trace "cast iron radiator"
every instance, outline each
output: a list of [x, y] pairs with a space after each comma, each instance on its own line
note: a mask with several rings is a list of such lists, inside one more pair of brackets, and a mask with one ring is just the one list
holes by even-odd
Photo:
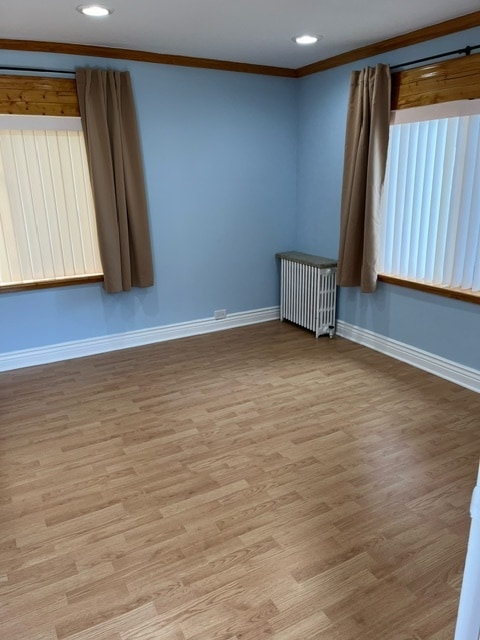
[[335, 331], [336, 299], [336, 282], [337, 262], [323, 257], [297, 252], [286, 252], [275, 254], [281, 261], [281, 278], [280, 319], [290, 321], [315, 332], [315, 337], [326, 334], [333, 338]]

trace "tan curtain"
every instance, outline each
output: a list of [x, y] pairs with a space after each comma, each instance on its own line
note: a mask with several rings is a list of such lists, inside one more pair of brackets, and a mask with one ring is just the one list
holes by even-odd
[[109, 70], [77, 69], [76, 76], [78, 97], [89, 162], [96, 213], [100, 252], [104, 274], [104, 288], [110, 293], [130, 290], [132, 286], [145, 287], [153, 285], [153, 270], [144, 177], [135, 109], [129, 73]]
[[368, 68], [352, 73], [348, 108], [342, 198], [340, 242], [338, 273], [338, 282], [340, 286], [360, 286], [363, 292], [375, 292], [377, 279], [376, 262], [378, 253], [379, 219], [383, 189], [388, 145], [391, 95], [389, 66], [377, 65], [376, 69]]

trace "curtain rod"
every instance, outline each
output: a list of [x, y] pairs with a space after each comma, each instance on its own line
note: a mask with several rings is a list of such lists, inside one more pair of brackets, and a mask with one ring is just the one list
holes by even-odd
[[[476, 45], [472, 46], [467, 46], [462, 49], [454, 50], [435, 55], [422, 58], [399, 64], [390, 66], [390, 69], [393, 70], [442, 58], [454, 55], [463, 55], [467, 56], [471, 54], [472, 51], [480, 49], [480, 45]], [[71, 70], [55, 69], [51, 69], [31, 67], [5, 66], [0, 66], [0, 70], [9, 71], [15, 71], [39, 73], [50, 73], [71, 75], [75, 76], [75, 71]]]
[[40, 68], [32, 67], [4, 66], [0, 66], [0, 70], [5, 71], [19, 71], [33, 73], [31, 72], [38, 73], [51, 73], [60, 74], [75, 75], [75, 71], [71, 70], [53, 69]]
[[391, 71], [400, 68], [434, 60], [445, 57], [453, 55], [463, 55], [468, 56], [473, 50], [480, 49], [480, 45], [473, 46], [466, 46], [465, 48], [451, 51], [427, 57], [396, 65], [390, 67]]

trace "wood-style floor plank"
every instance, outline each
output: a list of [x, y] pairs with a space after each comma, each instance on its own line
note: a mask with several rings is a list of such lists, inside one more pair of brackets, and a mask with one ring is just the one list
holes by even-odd
[[480, 453], [480, 399], [479, 395], [340, 338], [315, 340], [312, 334], [286, 323], [276, 322], [0, 374], [0, 637], [10, 640], [441, 640], [453, 637], [470, 521], [468, 511]]

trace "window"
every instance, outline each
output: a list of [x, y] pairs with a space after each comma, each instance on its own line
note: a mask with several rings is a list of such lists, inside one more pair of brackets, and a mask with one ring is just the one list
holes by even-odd
[[480, 100], [470, 100], [399, 110], [391, 127], [385, 186], [379, 270], [381, 274], [437, 287], [457, 289], [477, 295], [480, 289]]
[[0, 120], [0, 288], [14, 285], [78, 279], [87, 276], [101, 276], [102, 270], [99, 255], [94, 209], [86, 153], [80, 118], [47, 116], [1, 115]]
[[98, 256], [97, 236], [81, 125], [76, 82], [73, 78], [40, 77], [21, 75], [0, 75], [0, 292], [104, 280]]

